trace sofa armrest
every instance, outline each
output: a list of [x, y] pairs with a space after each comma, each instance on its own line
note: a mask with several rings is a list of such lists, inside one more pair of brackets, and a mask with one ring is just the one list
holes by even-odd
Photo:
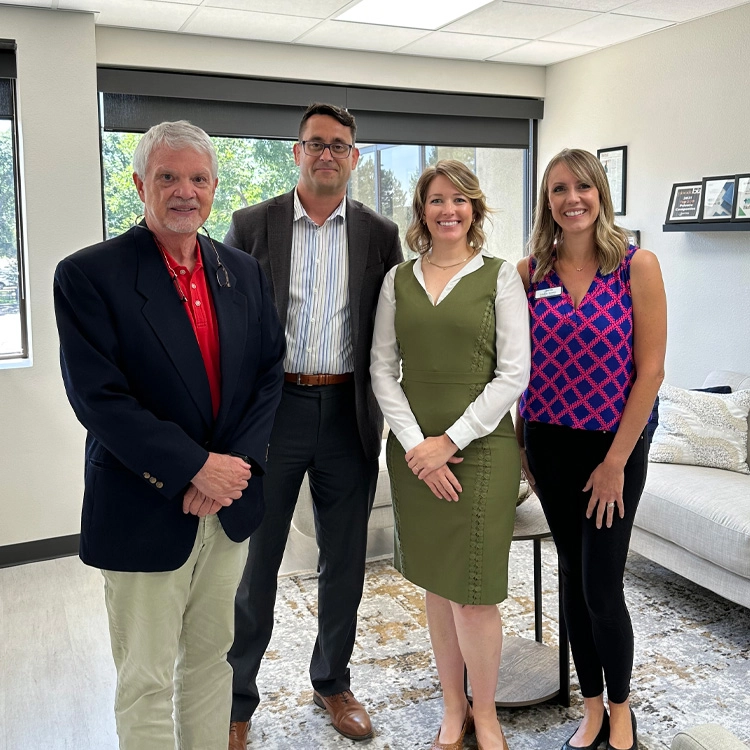
[[742, 742], [728, 731], [717, 724], [710, 723], [701, 725], [679, 732], [672, 741], [671, 750], [748, 750], [748, 746]]

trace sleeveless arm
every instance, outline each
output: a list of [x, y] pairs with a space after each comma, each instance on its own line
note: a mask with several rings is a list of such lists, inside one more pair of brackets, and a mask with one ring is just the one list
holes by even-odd
[[493, 378], [485, 387], [476, 400], [469, 405], [463, 415], [445, 432], [460, 449], [465, 448], [470, 442], [493, 432], [528, 384], [530, 369], [530, 345], [528, 305], [522, 280], [513, 264], [506, 262], [501, 265], [498, 275], [495, 303], [497, 361]]
[[396, 266], [387, 273], [382, 286], [377, 307], [373, 337], [370, 371], [373, 391], [388, 425], [407, 453], [425, 439], [411, 410], [400, 384], [401, 372], [401, 362], [395, 330], [395, 302], [394, 283]]

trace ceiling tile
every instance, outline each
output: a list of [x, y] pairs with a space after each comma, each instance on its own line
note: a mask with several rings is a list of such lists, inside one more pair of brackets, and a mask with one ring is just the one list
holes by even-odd
[[680, 0], [676, 2], [672, 0], [639, 0], [617, 10], [618, 14], [637, 16], [655, 19], [662, 19], [677, 22], [685, 22], [706, 15], [740, 5], [745, 4], [748, 0]]
[[460, 3], [450, 0], [359, 0], [348, 8], [339, 16], [339, 20], [361, 23], [379, 24], [412, 28], [419, 28], [433, 30], [458, 19], [493, 0], [464, 0]]
[[623, 6], [627, 4], [628, 0], [507, 0], [506, 4], [510, 5], [518, 3], [550, 7], [564, 8], [588, 11], [607, 12]]
[[580, 45], [541, 41], [532, 41], [509, 51], [489, 59], [500, 62], [546, 66], [581, 55], [596, 49], [596, 47]]
[[195, 14], [181, 30], [186, 32], [203, 35], [277, 42], [291, 42], [321, 21], [315, 18], [306, 18], [270, 13], [264, 13], [203, 6]]
[[502, 2], [495, 1], [460, 20], [443, 28], [442, 31], [450, 31], [483, 34], [489, 29], [498, 36], [531, 39], [538, 38], [593, 17], [595, 13], [575, 10]]
[[[274, 0], [272, 6], [273, 13], [278, 14], [322, 19], [327, 18], [332, 14], [345, 7], [349, 4], [350, 0]], [[202, 4], [206, 7], [218, 7], [252, 11], [267, 12], [271, 9], [271, 3], [267, 0], [205, 0]]]
[[373, 51], [392, 52], [424, 36], [427, 32], [421, 29], [412, 29], [356, 23], [333, 20], [327, 20], [319, 24], [313, 29], [296, 40], [299, 44], [307, 44], [317, 46]]
[[52, 8], [55, 4], [55, 0], [2, 0], [2, 5], [19, 5], [33, 7]]
[[672, 22], [659, 20], [612, 14], [602, 14], [571, 27], [549, 35], [544, 40], [596, 46], [606, 46], [619, 43], [670, 25]]
[[58, 0], [58, 8], [62, 10], [87, 10], [96, 12], [96, 24], [101, 25], [167, 31], [178, 31], [185, 22], [196, 10], [196, 6], [201, 0], [187, 0], [183, 3], [167, 2], [154, 2], [150, 0]]
[[442, 31], [431, 33], [397, 51], [401, 53], [425, 56], [475, 60], [484, 60], [505, 51], [522, 44], [523, 40], [508, 38], [469, 34], [462, 34]]

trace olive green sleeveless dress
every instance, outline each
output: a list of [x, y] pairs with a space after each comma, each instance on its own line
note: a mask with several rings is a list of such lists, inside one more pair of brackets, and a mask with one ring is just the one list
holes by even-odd
[[[495, 604], [507, 598], [508, 557], [514, 522], [520, 475], [520, 459], [510, 414], [506, 414], [492, 434], [474, 441], [456, 454], [465, 461], [450, 466], [463, 488], [457, 503], [436, 498], [424, 482], [417, 479], [406, 464], [403, 448], [391, 432], [388, 437], [386, 455], [391, 482], [395, 521], [395, 566], [408, 580], [429, 591], [460, 604]], [[493, 378], [496, 365], [495, 298], [500, 259], [484, 257], [483, 267], [463, 277], [436, 307], [414, 276], [412, 260], [402, 264], [395, 273], [395, 328], [402, 361], [402, 388], [425, 437], [443, 434], [463, 413]]]

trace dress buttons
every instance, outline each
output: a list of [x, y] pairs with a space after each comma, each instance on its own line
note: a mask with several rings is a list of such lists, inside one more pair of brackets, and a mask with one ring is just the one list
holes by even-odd
[[144, 479], [150, 479], [151, 476], [149, 472], [144, 472], [143, 475]]
[[163, 483], [164, 482], [158, 481], [155, 483], [155, 487], [159, 489], [163, 488]]
[[149, 479], [149, 482], [153, 484], [156, 484], [157, 480], [155, 477], [151, 476]]

